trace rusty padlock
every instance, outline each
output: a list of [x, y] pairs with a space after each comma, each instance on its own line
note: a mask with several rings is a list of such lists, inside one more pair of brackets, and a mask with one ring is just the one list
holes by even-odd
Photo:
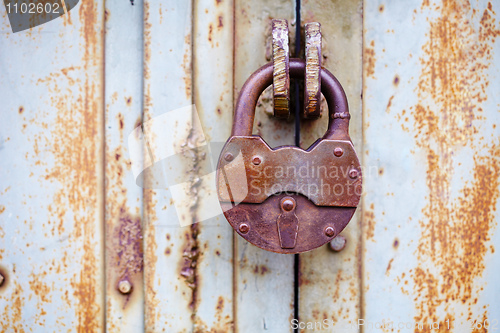
[[[306, 150], [293, 146], [283, 146], [272, 149], [259, 135], [252, 135], [252, 130], [258, 96], [272, 83], [273, 73], [272, 64], [267, 64], [251, 75], [242, 88], [236, 106], [231, 137], [227, 140], [219, 158], [217, 170], [217, 184], [219, 200], [225, 216], [237, 233], [251, 243], [263, 249], [279, 253], [299, 253], [314, 249], [330, 241], [344, 229], [352, 217], [360, 200], [361, 192], [361, 167], [348, 133], [349, 120], [350, 116], [346, 97], [342, 86], [329, 71], [321, 69], [321, 89], [328, 103], [329, 115], [328, 128], [323, 138], [319, 139]], [[292, 78], [304, 78], [305, 62], [300, 59], [290, 59], [289, 69]]]

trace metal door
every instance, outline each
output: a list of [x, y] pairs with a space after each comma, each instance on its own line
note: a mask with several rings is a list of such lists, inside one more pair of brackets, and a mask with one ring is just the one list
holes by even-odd
[[[344, 250], [335, 253], [326, 246], [301, 255], [295, 270], [293, 256], [275, 254], [258, 249], [237, 236], [222, 216], [180, 227], [171, 190], [138, 187], [132, 169], [129, 135], [139, 126], [172, 110], [195, 104], [207, 140], [224, 143], [230, 133], [233, 103], [247, 76], [270, 60], [270, 20], [280, 17], [295, 25], [295, 2], [290, 0], [112, 1], [82, 0], [63, 16], [28, 30], [12, 33], [5, 6], [0, 5], [0, 268], [0, 332], [294, 332], [493, 332], [500, 329], [500, 287], [496, 282], [500, 266], [498, 221], [500, 185], [499, 97], [500, 69], [500, 3], [483, 0], [402, 1], [302, 0], [302, 22], [320, 21], [323, 34], [323, 65], [335, 74], [347, 92], [352, 118], [349, 132], [363, 164], [364, 190], [361, 207], [342, 235], [348, 240]], [[259, 103], [254, 129], [273, 146], [293, 143], [293, 123], [272, 119], [272, 95], [265, 91]], [[307, 147], [325, 132], [327, 118], [301, 124], [302, 146]], [[188, 221], [198, 214], [196, 203], [187, 203]], [[203, 176], [199, 168], [187, 168], [191, 180]], [[176, 145], [189, 144], [187, 135]], [[194, 191], [193, 202], [204, 194]]]

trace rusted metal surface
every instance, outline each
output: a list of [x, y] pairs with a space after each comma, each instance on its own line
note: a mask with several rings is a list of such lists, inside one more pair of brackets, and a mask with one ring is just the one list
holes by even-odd
[[[310, 252], [300, 254], [299, 301], [299, 321], [316, 323], [328, 319], [330, 327], [322, 331], [357, 332], [355, 328], [344, 329], [342, 325], [349, 322], [354, 322], [362, 317], [360, 306], [361, 299], [360, 280], [360, 262], [359, 257], [361, 248], [359, 226], [360, 209], [358, 208], [351, 221], [340, 234], [346, 238], [347, 244], [341, 252], [334, 253], [327, 245]], [[322, 52], [321, 58], [322, 66], [332, 72], [342, 84], [348, 100], [351, 117], [349, 124], [349, 134], [361, 161], [363, 156], [361, 97], [362, 81], [361, 75], [362, 64], [361, 60], [362, 48], [362, 14], [370, 15], [362, 10], [362, 1], [334, 1], [322, 0], [316, 1], [302, 0], [302, 22], [321, 22]], [[321, 103], [321, 117], [314, 121], [306, 121], [301, 123], [301, 139], [303, 147], [307, 147], [325, 133], [328, 123], [325, 117], [328, 113], [324, 99]], [[366, 191], [366, 179], [371, 176], [370, 169], [363, 168], [363, 187]]]
[[[251, 243], [263, 249], [278, 253], [297, 253], [309, 251], [327, 243], [340, 232], [344, 229], [354, 213], [356, 207], [332, 207], [316, 206], [304, 196], [300, 195], [281, 194], [269, 197], [266, 201], [258, 205], [254, 204], [241, 203], [233, 207], [230, 203], [221, 203], [228, 221], [241, 236]], [[298, 219], [298, 231], [296, 242], [293, 247], [287, 246], [283, 247], [280, 232], [279, 219], [281, 215], [280, 201], [288, 196], [292, 197], [297, 203], [295, 214]], [[239, 227], [243, 221], [247, 221], [248, 231], [244, 232]]]
[[[145, 190], [144, 219], [140, 210], [140, 197], [130, 183], [127, 153], [120, 135], [139, 123], [138, 105], [144, 104], [145, 120], [195, 102], [210, 140], [225, 141], [231, 124], [231, 99], [254, 69], [265, 64], [266, 31], [272, 18], [286, 18], [293, 27], [293, 1], [235, 1], [233, 22], [233, 3], [224, 0], [192, 3], [145, 3], [144, 36], [133, 28], [143, 22], [129, 3], [105, 5], [83, 1], [70, 14], [28, 31], [12, 34], [2, 5], [0, 92], [2, 98], [0, 141], [0, 277], [0, 326], [7, 331], [101, 331], [105, 329], [112, 331], [141, 331], [141, 273], [144, 277], [146, 331], [201, 332], [232, 331], [245, 332], [289, 332], [293, 309], [293, 258], [260, 250], [239, 237], [232, 241], [230, 226], [218, 219], [186, 229], [167, 224], [177, 219], [169, 191]], [[400, 3], [382, 1], [364, 2], [364, 143], [361, 134], [361, 1], [302, 1], [303, 22], [321, 22], [323, 35], [322, 63], [342, 81], [351, 109], [350, 134], [355, 147], [363, 146], [363, 179], [366, 191], [363, 218], [363, 247], [353, 221], [342, 233], [348, 243], [341, 252], [334, 253], [326, 246], [300, 255], [299, 320], [313, 322], [329, 319], [341, 324], [363, 318], [366, 322], [391, 321], [438, 323], [441, 331], [465, 332], [471, 329], [444, 329], [448, 319], [452, 325], [465, 320], [491, 323], [500, 317], [498, 302], [498, 250], [499, 172], [498, 125], [499, 22], [496, 1], [412, 1]], [[260, 134], [271, 147], [293, 144], [293, 125], [272, 117], [272, 93], [267, 92], [257, 103], [255, 122], [249, 134]], [[302, 122], [302, 147], [308, 147], [327, 131], [326, 104], [322, 99], [322, 116], [316, 121]], [[143, 77], [133, 79], [126, 64], [139, 53], [144, 56], [144, 101], [135, 95]], [[140, 254], [141, 228], [144, 236], [144, 267], [140, 274], [140, 255], [130, 257], [125, 253]], [[251, 235], [253, 228], [249, 224], [237, 226], [239, 232]], [[267, 160], [261, 156], [248, 162], [261, 167]], [[109, 19], [105, 39], [102, 32], [104, 16]], [[231, 62], [234, 24], [234, 79]], [[144, 40], [144, 51], [129, 39]], [[104, 245], [104, 233], [115, 241]], [[360, 293], [359, 276], [363, 276], [363, 297]], [[346, 152], [334, 149], [333, 155], [339, 157]], [[284, 212], [276, 200], [277, 216]], [[321, 237], [332, 233], [326, 226]], [[365, 265], [361, 275], [360, 257]], [[189, 175], [199, 175], [194, 167]]]
[[0, 115], [0, 271], [6, 279], [0, 289], [0, 329], [6, 332], [26, 332], [34, 330], [53, 332], [64, 330], [80, 332], [95, 332], [104, 330], [105, 308], [104, 304], [103, 207], [103, 145], [104, 139], [103, 128], [103, 7], [96, 1], [83, 1], [68, 14], [38, 27], [12, 34], [2, 4], [0, 26], [1, 69], [0, 74], [0, 96], [2, 100]]
[[[224, 142], [230, 133], [232, 116], [233, 92], [233, 1], [227, 0], [222, 1], [205, 0], [196, 2], [193, 11], [193, 46], [193, 102], [196, 106], [206, 139], [211, 142]], [[194, 333], [212, 332], [233, 332], [234, 323], [233, 304], [233, 231], [221, 215], [199, 223], [197, 239], [199, 255], [196, 261], [196, 296], [194, 310]], [[206, 176], [201, 170], [214, 169], [207, 165], [216, 161], [207, 157], [199, 159], [197, 172], [193, 177], [202, 179], [201, 184], [197, 186], [197, 197], [204, 198], [212, 195], [216, 201], [215, 180], [215, 172]], [[199, 204], [191, 211], [195, 219], [204, 209], [203, 200], [198, 200]], [[211, 153], [215, 158], [220, 154], [214, 144]]]
[[[365, 16], [365, 108], [364, 130], [366, 142], [365, 165], [374, 165], [379, 169], [378, 177], [366, 178], [364, 238], [366, 242], [364, 256], [364, 303], [366, 320], [374, 321], [383, 318], [396, 322], [416, 322], [426, 325], [425, 329], [411, 328], [410, 332], [431, 332], [429, 325], [440, 326], [438, 331], [469, 332], [491, 332], [500, 315], [499, 297], [500, 289], [494, 277], [498, 275], [499, 255], [496, 246], [500, 238], [498, 227], [499, 188], [498, 75], [500, 69], [499, 46], [500, 26], [498, 22], [500, 9], [496, 1], [414, 1], [402, 3], [365, 1], [365, 11], [373, 14]], [[389, 209], [392, 202], [411, 203], [402, 210]], [[490, 329], [483, 327], [489, 320]]]
[[[280, 206], [281, 212], [277, 220], [278, 232], [280, 243], [281, 248], [287, 248], [291, 249], [295, 248], [297, 240], [298, 230], [298, 219], [295, 213], [296, 203], [295, 199], [292, 197], [285, 197], [280, 200]], [[247, 228], [247, 232], [250, 230]], [[241, 226], [240, 229], [241, 232]]]
[[288, 21], [283, 19], [272, 19], [272, 43], [273, 65], [273, 92], [274, 112], [274, 116], [278, 118], [283, 118], [287, 119], [290, 115], [289, 105], [290, 99], [290, 86], [289, 63], [289, 49], [288, 26]]
[[[143, 189], [144, 206], [143, 221], [144, 255], [145, 328], [147, 332], [190, 332], [193, 328], [193, 312], [197, 281], [196, 269], [186, 270], [196, 265], [198, 244], [196, 238], [198, 231], [195, 227], [180, 227], [176, 213], [171, 192], [166, 189]], [[144, 1], [144, 46], [143, 121], [146, 122], [167, 112], [192, 104], [192, 6], [190, 1], [172, 1], [167, 4], [153, 1]], [[151, 150], [160, 150], [163, 143], [153, 139], [149, 141]], [[187, 142], [189, 133], [185, 133], [185, 142]]]
[[[266, 331], [285, 332], [292, 332], [290, 321], [293, 317], [293, 256], [284, 256], [259, 249], [240, 237], [236, 235], [235, 242], [234, 257], [235, 261], [234, 268], [235, 277], [234, 286], [235, 318], [235, 332], [262, 332]], [[235, 4], [234, 15], [235, 24], [234, 49], [234, 89], [236, 97], [244, 83], [255, 70], [268, 62], [264, 48], [261, 52], [256, 52], [258, 45], [266, 46], [266, 42], [270, 36], [271, 18], [287, 19], [292, 25], [294, 9], [294, 1], [289, 0], [248, 2], [237, 0]], [[269, 98], [260, 100], [257, 108], [253, 132], [262, 135], [271, 147], [287, 144], [293, 144], [294, 140], [293, 131], [293, 125], [271, 116], [273, 112], [271, 91]], [[292, 38], [294, 28], [290, 30], [290, 35]]]
[[[222, 152], [223, 156], [229, 154], [240, 155], [235, 161], [220, 160], [218, 170], [218, 191], [220, 201], [237, 203], [241, 202], [259, 204], [266, 200], [269, 196], [283, 192], [299, 193], [309, 198], [315, 205], [324, 206], [356, 207], [359, 203], [362, 191], [362, 178], [360, 173], [361, 167], [351, 142], [336, 140], [320, 140], [307, 150], [291, 146], [279, 147], [272, 150], [259, 136], [233, 136], [228, 141]], [[335, 156], [333, 151], [337, 148], [341, 148], [345, 153], [340, 157]], [[256, 165], [253, 160], [262, 158], [262, 162]], [[243, 167], [246, 172], [240, 177]]]
[[305, 53], [306, 66], [304, 90], [304, 106], [303, 117], [307, 119], [316, 119], [320, 117], [321, 91], [321, 62], [322, 58], [321, 49], [322, 48], [321, 27], [320, 23], [315, 22], [305, 24], [305, 34], [306, 38]]
[[142, 64], [143, 50], [142, 30], [143, 18], [142, 6], [132, 6], [128, 3], [106, 2], [105, 11], [106, 42], [105, 47], [105, 108], [105, 249], [106, 271], [106, 331], [111, 332], [135, 332], [144, 331], [143, 241], [142, 224], [142, 189], [137, 186], [131, 168], [130, 154], [127, 143], [129, 134], [141, 124], [143, 96], [142, 85], [143, 68]]

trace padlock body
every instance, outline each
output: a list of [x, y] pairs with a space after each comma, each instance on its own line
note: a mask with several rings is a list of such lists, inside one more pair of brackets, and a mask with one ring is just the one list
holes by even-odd
[[[319, 140], [306, 150], [292, 146], [285, 146], [272, 149], [260, 136], [231, 136], [227, 142], [221, 153], [217, 170], [217, 184], [219, 200], [227, 220], [239, 234], [254, 245], [267, 250], [280, 253], [298, 253], [311, 250], [328, 242], [344, 229], [354, 213], [361, 196], [362, 177], [360, 164], [351, 142], [346, 140]], [[286, 230], [280, 230], [280, 214], [284, 214], [280, 207], [280, 200], [287, 196], [296, 201], [295, 213], [298, 219], [298, 230], [293, 248], [284, 245], [282, 237], [287, 234]], [[324, 232], [328, 227], [333, 228], [334, 232]], [[243, 232], [239, 229], [243, 222], [245, 226]]]

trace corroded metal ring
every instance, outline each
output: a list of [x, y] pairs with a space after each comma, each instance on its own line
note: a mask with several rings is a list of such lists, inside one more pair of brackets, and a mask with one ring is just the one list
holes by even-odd
[[278, 118], [288, 118], [290, 114], [289, 108], [290, 94], [289, 56], [288, 29], [288, 24], [287, 20], [279, 19], [274, 19], [272, 22], [272, 34], [273, 40], [272, 44], [273, 54], [273, 86], [274, 116]]
[[316, 22], [305, 24], [306, 45], [305, 52], [306, 63], [304, 93], [304, 109], [303, 118], [308, 119], [317, 119], [320, 115], [321, 93], [321, 56], [322, 38], [320, 28], [320, 24]]

